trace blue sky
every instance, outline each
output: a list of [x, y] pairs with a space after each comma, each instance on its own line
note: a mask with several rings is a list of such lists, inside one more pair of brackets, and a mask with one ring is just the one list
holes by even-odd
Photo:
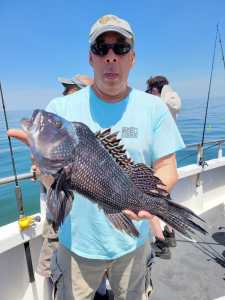
[[[76, 73], [92, 75], [92, 70], [88, 63], [88, 35], [91, 26], [96, 19], [105, 14], [115, 14], [129, 21], [136, 35], [136, 63], [130, 75], [129, 80], [130, 85], [140, 89], [145, 89], [145, 81], [152, 75], [162, 74], [168, 77], [172, 86], [176, 89], [183, 99], [205, 97], [207, 96], [210, 69], [217, 22], [220, 22], [220, 29], [225, 52], [225, 0], [194, 0], [184, 1], [180, 0], [134, 1], [101, 0], [97, 1], [60, 0], [41, 0], [37, 1], [27, 0], [16, 1], [8, 0], [0, 0], [0, 76], [8, 109], [29, 109], [45, 107], [50, 99], [62, 93], [62, 87], [56, 80], [58, 76], [71, 77]], [[220, 48], [217, 47], [214, 76], [212, 86], [212, 96], [225, 96], [225, 72], [222, 65]]]

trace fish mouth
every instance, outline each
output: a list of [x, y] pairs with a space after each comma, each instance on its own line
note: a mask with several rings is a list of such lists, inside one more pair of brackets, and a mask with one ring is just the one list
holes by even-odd
[[29, 130], [31, 127], [33, 123], [31, 119], [25, 118], [23, 118], [20, 122], [21, 126], [24, 132], [25, 130], [25, 132], [29, 131]]
[[20, 122], [21, 126], [23, 131], [28, 132], [32, 129], [36, 129], [36, 130], [38, 129], [40, 125], [41, 115], [41, 110], [35, 110], [33, 113], [31, 118], [30, 119], [28, 118], [23, 118]]

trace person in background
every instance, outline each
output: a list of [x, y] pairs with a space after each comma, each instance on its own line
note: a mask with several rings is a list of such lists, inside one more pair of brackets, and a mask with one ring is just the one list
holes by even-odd
[[65, 96], [71, 94], [72, 94], [84, 87], [88, 86], [86, 85], [91, 85], [93, 82], [94, 81], [87, 76], [85, 75], [76, 75], [71, 79], [67, 79], [60, 77], [58, 77], [58, 81], [64, 86], [64, 90], [62, 94]]
[[181, 99], [178, 95], [172, 88], [169, 84], [169, 82], [167, 78], [163, 76], [159, 75], [158, 75], [147, 80], [147, 88], [146, 92], [159, 97], [165, 102], [169, 109], [174, 119], [176, 120], [176, 117], [179, 112], [181, 108]]
[[[163, 102], [155, 101], [155, 97], [133, 88], [128, 85], [128, 75], [135, 62], [134, 42], [135, 38], [133, 30], [127, 21], [113, 15], [105, 15], [97, 20], [91, 29], [89, 36], [90, 47], [89, 54], [89, 62], [94, 71], [94, 81], [92, 85], [68, 96], [54, 99], [47, 106], [46, 110], [59, 115], [70, 121], [83, 122], [94, 132], [111, 127], [113, 132], [117, 132], [132, 159], [137, 163], [145, 163], [149, 166], [153, 165], [155, 175], [161, 179], [165, 186], [166, 190], [170, 191], [177, 181], [176, 156], [175, 152], [183, 148], [184, 144], [177, 127], [166, 106]], [[146, 211], [141, 211], [137, 214], [129, 210], [123, 211], [129, 218], [136, 220], [135, 225], [140, 234], [136, 239], [114, 228], [110, 223], [104, 213], [97, 205], [78, 193], [74, 193], [74, 199], [71, 211], [60, 228], [59, 233], [59, 245], [52, 268], [57, 300], [92, 300], [99, 285], [106, 272], [116, 300], [148, 300], [151, 292], [151, 275], [149, 270], [150, 244], [149, 221], [155, 217]], [[18, 138], [29, 145], [26, 134], [20, 130], [9, 130], [7, 134]], [[172, 129], [168, 132], [168, 127]]]
[[[166, 103], [173, 118], [176, 120], [177, 113], [181, 110], [181, 100], [177, 93], [173, 90], [169, 83], [168, 79], [164, 76], [158, 75], [147, 80], [147, 88], [146, 92], [159, 97]], [[176, 243], [175, 234], [174, 230], [168, 225], [165, 226], [163, 231], [162, 231], [159, 218], [154, 218], [151, 222], [151, 226], [153, 230], [155, 237], [155, 241], [152, 246], [154, 250], [156, 256], [165, 259], [171, 259], [171, 253], [169, 247], [176, 247]]]

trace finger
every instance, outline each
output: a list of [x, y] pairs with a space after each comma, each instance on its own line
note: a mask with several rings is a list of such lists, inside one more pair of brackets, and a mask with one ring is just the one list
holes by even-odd
[[31, 170], [34, 172], [36, 172], [37, 168], [37, 166], [33, 164], [32, 163]]
[[38, 176], [42, 173], [41, 172], [38, 166], [34, 163], [33, 163], [31, 167], [31, 171], [35, 173], [36, 173], [37, 177]]
[[139, 220], [141, 219], [137, 216], [138, 215], [133, 212], [129, 210], [123, 210], [124, 213], [131, 219], [135, 220]]
[[145, 218], [143, 219], [153, 220], [153, 219], [155, 216], [146, 211], [139, 211], [138, 216], [138, 217], [142, 219]]
[[10, 137], [12, 137], [18, 139], [24, 143], [28, 145], [29, 145], [28, 138], [27, 134], [22, 130], [20, 129], [10, 129], [7, 131], [7, 135]]

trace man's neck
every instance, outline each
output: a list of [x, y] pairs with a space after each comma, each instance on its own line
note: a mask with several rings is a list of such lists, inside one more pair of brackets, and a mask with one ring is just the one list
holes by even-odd
[[131, 87], [126, 86], [124, 90], [119, 92], [112, 95], [108, 94], [97, 87], [98, 86], [94, 83], [92, 86], [93, 89], [97, 97], [98, 97], [104, 101], [114, 103], [114, 102], [118, 102], [127, 97], [131, 89], [129, 88]]

